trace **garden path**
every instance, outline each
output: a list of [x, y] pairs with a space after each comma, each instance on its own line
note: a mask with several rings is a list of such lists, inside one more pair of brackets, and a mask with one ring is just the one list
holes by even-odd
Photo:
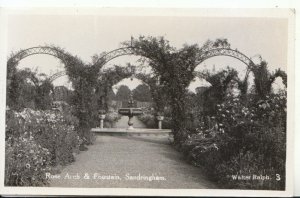
[[[50, 180], [50, 186], [55, 187], [91, 187], [104, 188], [108, 187], [121, 188], [181, 188], [192, 189], [215, 188], [217, 187], [204, 176], [204, 172], [201, 168], [188, 164], [184, 159], [182, 154], [177, 152], [170, 144], [167, 136], [127, 136], [97, 136], [94, 144], [89, 147], [88, 151], [84, 151], [77, 155], [74, 163], [68, 166], [64, 167], [60, 174], [60, 179], [54, 179]], [[157, 181], [137, 180], [127, 180], [128, 176], [138, 176], [139, 174], [143, 176], [159, 176], [161, 180]], [[94, 177], [95, 175], [100, 176], [114, 176], [114, 179], [104, 179], [100, 177]], [[67, 174], [74, 176], [78, 174], [81, 179], [68, 178]], [[82, 179], [87, 172], [90, 179]]]

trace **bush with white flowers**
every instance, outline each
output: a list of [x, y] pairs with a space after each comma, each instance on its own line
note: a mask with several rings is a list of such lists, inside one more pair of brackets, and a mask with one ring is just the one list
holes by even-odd
[[58, 165], [65, 165], [74, 161], [74, 154], [79, 151], [79, 145], [83, 142], [75, 130], [78, 122], [77, 119], [72, 116], [66, 116], [64, 112], [48, 110], [46, 111], [41, 111], [25, 108], [22, 112], [10, 111], [7, 112], [6, 121], [6, 140], [5, 183], [6, 185], [27, 186], [37, 186], [48, 183], [45, 177], [45, 172], [51, 171], [51, 167], [54, 167]]
[[[268, 95], [264, 100], [250, 97], [247, 103], [243, 102], [238, 98], [231, 98], [217, 105], [217, 113], [210, 117], [210, 127], [201, 123], [193, 133], [188, 136], [183, 146], [184, 150], [192, 161], [197, 165], [201, 165], [207, 168], [214, 179], [225, 188], [254, 189], [269, 189], [280, 190], [284, 189], [285, 183], [286, 130], [286, 93]], [[231, 175], [267, 175], [274, 179], [270, 180], [260, 181], [246, 180], [236, 181], [232, 179]], [[275, 180], [276, 176], [281, 180]]]

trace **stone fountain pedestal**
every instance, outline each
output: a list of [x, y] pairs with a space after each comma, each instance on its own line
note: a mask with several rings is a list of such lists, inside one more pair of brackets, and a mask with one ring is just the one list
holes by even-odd
[[133, 124], [133, 120], [131, 119], [135, 116], [140, 115], [143, 113], [141, 109], [142, 108], [137, 108], [133, 107], [134, 103], [133, 96], [131, 92], [130, 97], [128, 103], [128, 108], [120, 108], [118, 112], [119, 114], [124, 115], [129, 117], [128, 124], [129, 127], [126, 129], [130, 130], [134, 129]]
[[133, 98], [131, 94], [129, 101], [128, 102], [128, 107], [126, 108], [120, 108], [118, 111], [119, 114], [126, 116], [128, 116], [128, 128], [103, 128], [103, 121], [105, 118], [104, 111], [98, 112], [101, 114], [99, 115], [100, 121], [100, 128], [92, 128], [91, 132], [98, 135], [119, 135], [124, 136], [122, 135], [128, 136], [155, 135], [165, 135], [169, 136], [173, 134], [171, 129], [162, 129], [162, 122], [164, 118], [164, 117], [160, 115], [156, 117], [158, 121], [158, 129], [142, 129], [140, 128], [136, 129], [132, 126], [134, 125], [133, 121], [133, 117], [136, 116], [140, 115], [143, 113], [141, 108], [132, 107], [134, 103]]
[[143, 113], [141, 109], [140, 108], [136, 108], [130, 107], [128, 108], [120, 108], [118, 112], [119, 114], [124, 115], [129, 117], [128, 124], [128, 128], [126, 129], [131, 130], [133, 130], [134, 129], [133, 124], [134, 124], [132, 120], [134, 116], [141, 115]]
[[156, 117], [158, 121], [158, 129], [162, 129], [162, 121], [164, 120], [164, 116], [159, 115], [157, 116]]

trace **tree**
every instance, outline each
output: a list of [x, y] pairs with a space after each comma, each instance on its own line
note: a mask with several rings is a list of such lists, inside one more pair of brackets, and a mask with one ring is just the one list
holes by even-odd
[[254, 79], [255, 91], [259, 99], [265, 99], [268, 94], [272, 93], [272, 85], [275, 80], [277, 77], [281, 77], [285, 86], [287, 86], [287, 76], [285, 72], [279, 69], [277, 70], [273, 73], [269, 72], [266, 61], [262, 61], [261, 63], [252, 67], [252, 71], [254, 75]]
[[197, 45], [184, 45], [181, 49], [177, 49], [171, 46], [168, 40], [166, 40], [162, 37], [154, 38], [156, 37], [144, 37], [142, 36], [137, 39], [134, 39], [124, 44], [128, 47], [132, 47], [133, 45], [132, 52], [133, 54], [141, 56], [141, 61], [146, 62], [153, 68], [154, 76], [160, 79], [157, 94], [152, 94], [153, 98], [161, 96], [167, 96], [162, 103], [158, 103], [155, 101], [158, 107], [157, 112], [163, 112], [164, 106], [170, 106], [174, 132], [174, 141], [178, 143], [184, 139], [186, 135], [184, 130], [187, 119], [186, 113], [186, 96], [187, 92], [186, 89], [191, 81], [194, 77], [193, 72], [197, 65], [198, 57], [200, 50]]
[[41, 82], [36, 88], [36, 95], [35, 102], [37, 109], [46, 110], [51, 108], [52, 100], [50, 96], [50, 92], [53, 91], [53, 87], [52, 83], [48, 80], [44, 80], [46, 81], [41, 81]]
[[116, 100], [122, 101], [126, 101], [130, 98], [131, 90], [127, 87], [129, 86], [124, 85], [121, 85], [118, 90], [116, 94]]
[[[25, 108], [42, 109], [50, 109], [52, 100], [49, 96], [50, 92], [53, 88], [53, 86], [50, 81], [46, 80], [42, 80], [37, 77], [37, 73], [30, 70], [27, 68], [23, 70], [15, 70], [15, 72], [12, 76], [8, 85], [8, 91], [7, 104], [12, 108], [18, 110]], [[44, 75], [43, 73], [39, 76]]]
[[236, 81], [237, 77], [237, 71], [233, 69], [228, 67], [228, 68], [219, 72], [215, 74], [212, 74], [207, 71], [206, 72], [201, 74], [201, 78], [202, 77], [212, 85], [204, 91], [203, 96], [203, 108], [205, 112], [205, 114], [211, 115], [215, 113], [216, 111], [216, 105], [222, 103], [225, 99], [229, 86], [233, 81]]
[[150, 88], [146, 85], [144, 84], [140, 84], [140, 85], [136, 87], [133, 91], [133, 98], [138, 101], [143, 102], [150, 102], [152, 101], [152, 97], [150, 92]]
[[71, 100], [72, 94], [73, 92], [65, 87], [66, 86], [56, 86], [53, 91], [53, 100], [58, 101], [64, 101], [68, 103], [68, 104], [72, 103], [69, 101]]
[[[115, 67], [107, 69], [99, 73], [98, 76], [97, 82], [95, 84], [95, 94], [97, 98], [98, 104], [98, 110], [108, 110], [108, 105], [109, 101], [113, 100], [117, 100], [116, 95], [113, 93], [112, 88], [113, 86], [122, 80], [131, 76], [132, 76], [132, 73], [129, 67], [123, 67], [116, 65], [113, 66]], [[128, 100], [128, 99], [129, 98], [125, 99]]]

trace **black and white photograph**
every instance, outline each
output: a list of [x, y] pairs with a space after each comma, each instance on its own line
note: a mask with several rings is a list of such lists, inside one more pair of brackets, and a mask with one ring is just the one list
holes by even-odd
[[64, 8], [20, 9], [0, 10], [5, 16], [6, 29], [5, 68], [1, 67], [5, 99], [3, 125], [1, 140], [3, 147], [3, 182], [7, 193], [14, 193], [12, 189], [33, 190], [32, 194], [75, 195], [86, 194], [97, 195], [122, 195], [122, 189], [126, 195], [142, 194], [140, 190], [145, 190], [145, 195], [164, 195], [169, 189], [170, 195], [214, 195], [215, 190], [244, 193], [262, 192], [280, 196], [291, 193], [292, 168], [291, 144], [293, 131], [289, 121], [291, 108], [289, 94], [292, 89], [290, 75], [294, 68], [292, 58], [294, 54], [290, 41], [294, 39], [293, 30], [294, 11], [287, 9], [173, 9], [162, 9]]

